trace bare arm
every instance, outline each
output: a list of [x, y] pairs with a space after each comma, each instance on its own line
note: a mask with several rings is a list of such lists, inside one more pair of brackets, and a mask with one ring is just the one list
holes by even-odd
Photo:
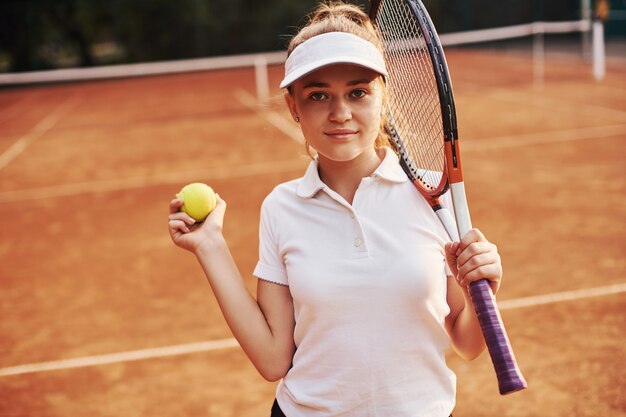
[[448, 276], [448, 289], [447, 300], [450, 307], [450, 313], [446, 318], [446, 329], [451, 339], [453, 348], [458, 355], [467, 360], [474, 360], [486, 347], [480, 326], [472, 304], [468, 294], [466, 297], [467, 291], [460, 288], [457, 283], [456, 279], [452, 276]]
[[450, 308], [450, 313], [446, 318], [446, 329], [450, 336], [453, 347], [460, 356], [467, 360], [471, 360], [477, 357], [485, 348], [485, 341], [467, 288], [471, 282], [484, 278], [489, 280], [495, 295], [499, 287], [502, 274], [501, 261], [496, 246], [487, 241], [482, 233], [476, 229], [472, 229], [460, 242], [446, 244], [446, 258], [453, 275], [448, 277], [447, 286], [447, 301]]
[[183, 201], [175, 199], [170, 204], [169, 228], [173, 241], [179, 246], [194, 253], [203, 269], [220, 307], [225, 319], [233, 334], [253, 364], [264, 378], [274, 381], [284, 376], [289, 368], [295, 349], [293, 339], [294, 317], [292, 300], [288, 287], [259, 280], [257, 292], [258, 300], [248, 291], [222, 234], [222, 226], [226, 203], [218, 196], [218, 205], [203, 223], [197, 224], [184, 213], [178, 211]]

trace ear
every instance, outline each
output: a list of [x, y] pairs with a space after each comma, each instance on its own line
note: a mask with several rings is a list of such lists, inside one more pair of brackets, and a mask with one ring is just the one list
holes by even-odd
[[298, 119], [299, 115], [297, 110], [295, 101], [291, 94], [288, 92], [284, 94], [284, 98], [288, 108], [294, 120]]

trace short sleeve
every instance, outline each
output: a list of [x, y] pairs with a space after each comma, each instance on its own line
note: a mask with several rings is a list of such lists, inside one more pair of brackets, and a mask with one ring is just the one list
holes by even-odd
[[264, 201], [261, 208], [261, 213], [259, 231], [259, 259], [253, 273], [257, 278], [283, 285], [288, 285], [286, 270], [279, 248], [279, 237], [277, 220], [279, 208], [274, 195], [270, 194]]

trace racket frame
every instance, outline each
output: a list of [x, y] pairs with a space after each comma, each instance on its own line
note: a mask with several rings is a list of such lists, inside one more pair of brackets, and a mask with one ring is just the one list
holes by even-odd
[[[442, 180], [438, 187], [426, 187], [417, 174], [418, 170], [413, 164], [400, 136], [394, 127], [393, 115], [390, 110], [390, 118], [392, 143], [400, 155], [401, 165], [419, 191], [427, 200], [437, 215], [453, 241], [457, 241], [472, 229], [471, 220], [464, 187], [457, 126], [456, 111], [452, 91], [452, 87], [443, 49], [431, 18], [420, 0], [397, 0], [407, 4], [421, 29], [430, 58], [437, 85], [442, 117], [444, 148], [444, 171]], [[482, 279], [471, 284], [469, 290], [498, 380], [499, 390], [502, 395], [512, 393], [526, 388], [527, 384], [517, 364], [488, 280]], [[439, 197], [446, 192], [449, 187], [452, 198], [455, 217], [454, 221], [449, 211], [441, 202]], [[392, 0], [372, 0], [369, 15], [375, 26], [377, 13], [382, 2]]]

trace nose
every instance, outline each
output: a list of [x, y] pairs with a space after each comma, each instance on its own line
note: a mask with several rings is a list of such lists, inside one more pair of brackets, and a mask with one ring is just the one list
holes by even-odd
[[342, 98], [337, 98], [332, 101], [329, 117], [330, 120], [337, 123], [343, 123], [351, 119], [352, 115], [351, 109], [349, 104]]

